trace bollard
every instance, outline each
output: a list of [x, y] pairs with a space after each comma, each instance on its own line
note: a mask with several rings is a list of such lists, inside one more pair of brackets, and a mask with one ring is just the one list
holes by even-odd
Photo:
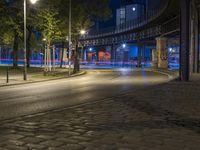
[[6, 83], [9, 83], [9, 67], [7, 67], [7, 76], [6, 74], [7, 78]]

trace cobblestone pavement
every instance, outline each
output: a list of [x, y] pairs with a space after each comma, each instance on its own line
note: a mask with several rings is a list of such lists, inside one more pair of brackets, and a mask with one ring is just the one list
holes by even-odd
[[146, 90], [139, 90], [134, 93], [130, 93], [102, 101], [77, 106], [60, 110], [57, 110], [30, 116], [21, 117], [13, 120], [1, 121], [0, 128], [0, 150], [24, 150], [33, 149], [38, 150], [42, 149], [47, 150], [122, 150], [200, 150], [200, 105], [199, 96], [200, 85], [193, 82], [189, 83], [182, 83], [172, 82], [165, 84], [156, 86]]

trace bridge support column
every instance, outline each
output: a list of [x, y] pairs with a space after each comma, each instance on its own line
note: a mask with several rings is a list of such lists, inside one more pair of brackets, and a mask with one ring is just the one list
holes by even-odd
[[189, 79], [189, 55], [190, 37], [189, 30], [190, 24], [189, 26], [190, 18], [190, 0], [182, 0], [180, 1], [181, 7], [181, 35], [180, 37], [181, 41], [180, 60], [180, 79], [183, 81], [188, 81]]
[[152, 68], [158, 68], [158, 53], [156, 49], [152, 49]]
[[167, 43], [167, 38], [163, 37], [160, 37], [156, 38], [156, 47], [158, 54], [158, 68], [160, 68], [167, 69], [168, 67], [168, 58]]
[[199, 28], [198, 30], [199, 24], [198, 13], [198, 9], [195, 4], [195, 2], [196, 1], [192, 0], [191, 7], [190, 24], [190, 67], [191, 72], [196, 73], [200, 72], [199, 71], [199, 48], [198, 50], [199, 46]]
[[87, 60], [87, 50], [85, 46], [83, 49], [83, 61], [86, 62]]
[[137, 66], [139, 69], [142, 65], [141, 66], [142, 59], [141, 61], [142, 57], [141, 54], [142, 50], [142, 46], [140, 45], [138, 45], [138, 55]]
[[114, 67], [116, 60], [116, 48], [114, 44], [112, 45], [111, 46], [111, 62]]

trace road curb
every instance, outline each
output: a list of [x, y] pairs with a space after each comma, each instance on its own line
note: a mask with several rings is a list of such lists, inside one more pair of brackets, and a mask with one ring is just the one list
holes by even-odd
[[154, 69], [145, 69], [145, 71], [148, 71], [157, 73], [162, 74], [168, 76], [170, 81], [178, 79], [178, 74], [179, 73], [168, 70], [164, 70]]
[[84, 71], [81, 71], [81, 72], [74, 74], [73, 73], [70, 77], [68, 76], [64, 77], [60, 77], [52, 79], [47, 79], [36, 81], [29, 81], [21, 83], [8, 84], [0, 85], [0, 87], [6, 87], [13, 86], [22, 85], [34, 83], [38, 83], [43, 82], [52, 81], [56, 80], [65, 79], [76, 77], [83, 75], [84, 75], [88, 72]]

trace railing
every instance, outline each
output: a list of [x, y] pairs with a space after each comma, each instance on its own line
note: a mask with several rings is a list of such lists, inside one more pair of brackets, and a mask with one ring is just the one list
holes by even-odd
[[111, 27], [99, 30], [100, 31], [94, 32], [90, 32], [86, 35], [80, 38], [80, 40], [90, 39], [102, 37], [109, 36], [115, 34], [121, 33], [136, 29], [143, 26], [147, 24], [162, 14], [164, 11], [168, 6], [169, 0], [164, 1], [166, 2], [161, 3], [161, 5], [157, 8], [153, 10], [148, 11], [148, 13], [140, 17], [133, 20], [128, 21], [123, 24], [116, 26]]

